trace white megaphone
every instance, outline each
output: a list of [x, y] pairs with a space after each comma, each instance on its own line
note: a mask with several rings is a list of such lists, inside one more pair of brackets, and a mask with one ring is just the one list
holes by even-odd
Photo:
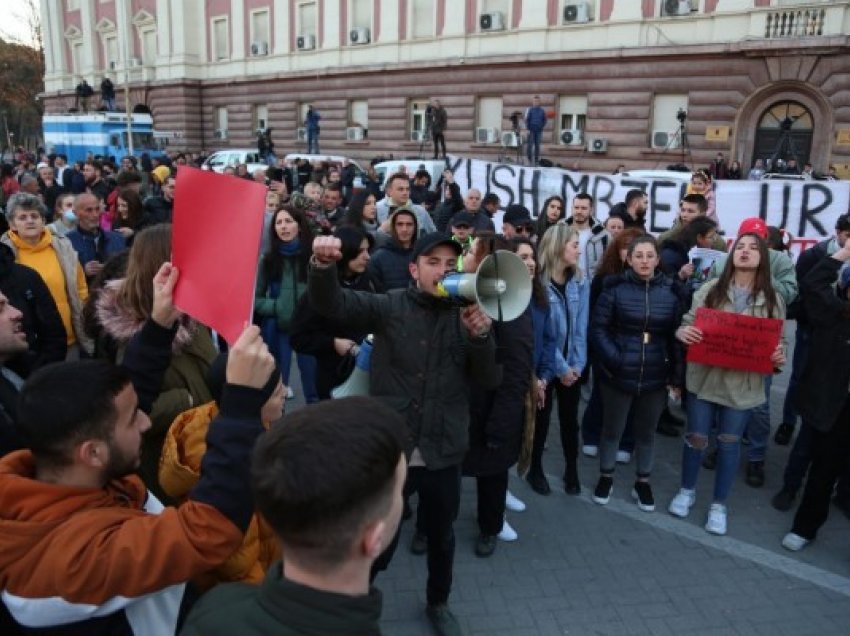
[[332, 399], [337, 399], [352, 396], [365, 396], [369, 395], [370, 385], [370, 363], [373, 346], [373, 337], [371, 334], [364, 338], [360, 345], [360, 349], [355, 360], [355, 366], [347, 380], [332, 390], [331, 395]]
[[528, 307], [532, 292], [532, 283], [526, 265], [515, 253], [505, 250], [498, 250], [483, 260], [474, 274], [466, 273], [451, 273], [446, 275], [438, 286], [437, 293], [442, 296], [461, 299], [470, 303], [478, 303], [484, 312], [492, 319], [498, 321], [511, 321], [520, 316]]

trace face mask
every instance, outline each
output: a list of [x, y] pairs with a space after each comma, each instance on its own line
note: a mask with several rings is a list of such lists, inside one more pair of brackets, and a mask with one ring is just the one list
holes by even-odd
[[70, 210], [65, 210], [63, 213], [63, 217], [66, 221], [70, 222], [74, 222], [78, 219], [74, 211], [69, 209]]

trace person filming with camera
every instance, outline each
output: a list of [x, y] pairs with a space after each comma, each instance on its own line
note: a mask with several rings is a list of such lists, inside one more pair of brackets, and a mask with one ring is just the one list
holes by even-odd
[[[491, 333], [492, 321], [477, 304], [461, 308], [455, 301], [441, 296], [439, 285], [446, 274], [456, 271], [461, 246], [445, 234], [431, 233], [416, 241], [409, 267], [413, 282], [410, 287], [376, 295], [339, 287], [335, 263], [342, 258], [341, 243], [337, 237], [319, 237], [314, 240], [308, 283], [309, 299], [316, 313], [374, 333], [374, 347], [371, 359], [370, 393], [400, 413], [407, 423], [408, 491], [418, 490], [420, 513], [424, 518], [428, 552], [427, 615], [438, 634], [460, 634], [460, 626], [447, 605], [451, 587], [455, 542], [453, 523], [458, 513], [460, 497], [460, 467], [469, 443], [469, 400], [471, 380], [486, 389], [495, 389], [501, 381], [501, 370], [496, 361], [496, 344]], [[399, 536], [377, 562], [373, 573], [388, 566]]]

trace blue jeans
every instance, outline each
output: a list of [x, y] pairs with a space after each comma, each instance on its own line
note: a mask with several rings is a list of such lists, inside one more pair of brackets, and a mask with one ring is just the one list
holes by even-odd
[[[694, 393], [688, 393], [686, 402], [687, 412], [687, 425], [682, 464], [682, 488], [691, 489], [695, 488], [709, 434], [716, 421], [719, 427], [717, 439], [717, 457], [713, 501], [723, 503], [727, 499], [736, 475], [740, 457], [740, 439], [751, 415], [751, 410], [738, 410], [700, 399]], [[694, 448], [691, 436], [702, 437], [705, 441], [704, 448]]]
[[764, 377], [765, 397], [765, 402], [759, 406], [755, 407], [747, 412], [751, 414], [750, 420], [746, 427], [750, 441], [749, 449], [747, 455], [748, 462], [764, 461], [771, 427], [770, 416], [770, 394], [773, 377], [771, 374]]
[[319, 133], [316, 131], [310, 131], [308, 128], [307, 134], [308, 148], [307, 150], [308, 154], [320, 154], [319, 145]]
[[795, 427], [798, 419], [798, 413], [794, 403], [796, 396], [796, 390], [805, 367], [808, 357], [810, 346], [811, 332], [809, 328], [798, 323], [795, 338], [795, 344], [793, 353], [791, 374], [786, 392], [783, 408], [782, 423]]
[[528, 130], [528, 138], [527, 145], [528, 143], [527, 154], [529, 162], [533, 165], [539, 162], [540, 156], [540, 148], [542, 133], [542, 131], [534, 131]]
[[[306, 404], [314, 403], [319, 401], [315, 380], [316, 372], [316, 360], [314, 356], [302, 354], [296, 354], [296, 359], [300, 374], [303, 394]], [[288, 333], [278, 332], [278, 337], [275, 349], [272, 353], [277, 361], [284, 385], [289, 385], [291, 362], [293, 351]]]

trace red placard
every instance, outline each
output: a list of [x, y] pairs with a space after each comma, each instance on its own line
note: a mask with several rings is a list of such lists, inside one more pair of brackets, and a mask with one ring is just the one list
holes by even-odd
[[697, 309], [694, 325], [702, 331], [703, 337], [700, 343], [688, 347], [687, 361], [713, 366], [756, 372], [762, 374], [771, 374], [774, 368], [770, 359], [781, 338], [784, 320], [748, 316], [735, 313], [701, 307]]
[[265, 204], [266, 189], [262, 184], [230, 176], [183, 166], [178, 169], [173, 210], [172, 261], [181, 273], [174, 294], [174, 304], [187, 314], [218, 332], [231, 344], [239, 337], [246, 322], [251, 320]]

